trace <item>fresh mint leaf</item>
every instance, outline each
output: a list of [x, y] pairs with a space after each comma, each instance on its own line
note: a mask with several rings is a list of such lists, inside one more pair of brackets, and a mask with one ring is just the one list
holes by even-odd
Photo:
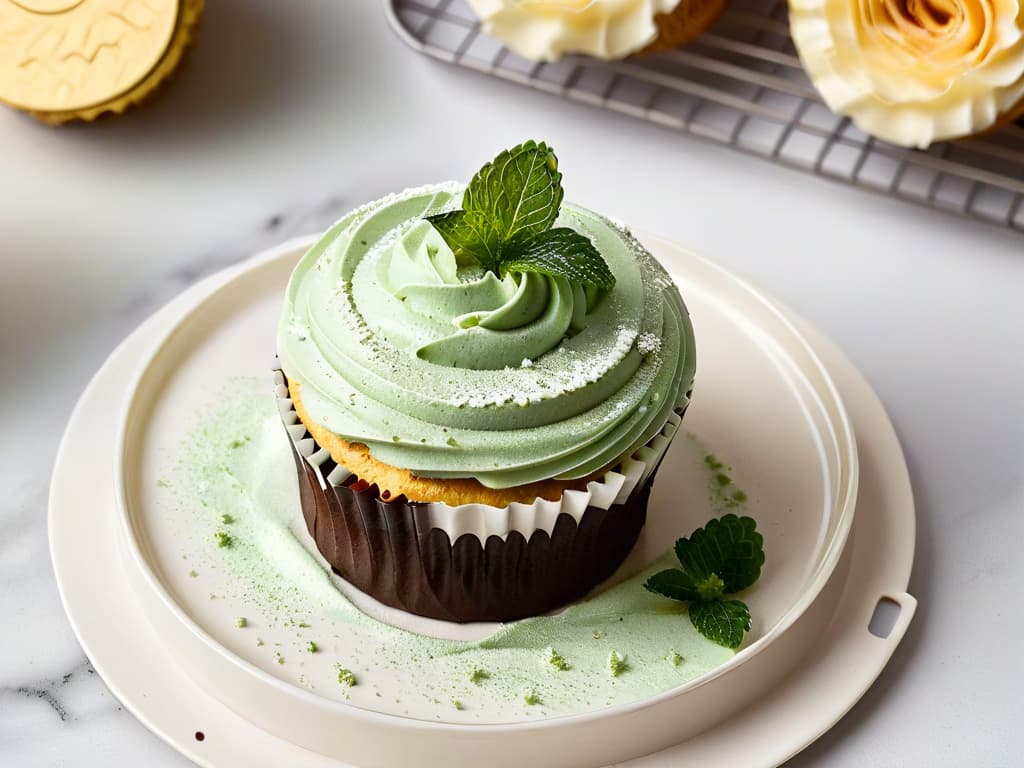
[[747, 606], [740, 600], [715, 600], [713, 601], [695, 601], [690, 603], [689, 608], [690, 619], [694, 626], [703, 636], [716, 643], [735, 650], [741, 645], [745, 632], [749, 631], [751, 624], [751, 617]]
[[675, 600], [684, 601], [699, 600], [700, 596], [695, 582], [686, 574], [677, 569], [667, 569], [654, 574], [645, 582], [644, 587], [649, 591]]
[[564, 194], [556, 156], [552, 149], [542, 142], [538, 143], [531, 140], [502, 152], [492, 161], [483, 166], [468, 184], [463, 200], [463, 207], [466, 211], [480, 214], [489, 220], [504, 244], [516, 237], [530, 237], [549, 230], [557, 217]]
[[615, 279], [605, 261], [589, 239], [569, 228], [554, 228], [541, 233], [523, 242], [514, 244], [510, 252], [503, 253], [499, 268], [502, 274], [510, 272], [533, 272], [555, 277], [562, 277], [572, 282], [590, 285], [608, 291], [615, 285]]
[[732, 594], [745, 589], [758, 580], [764, 562], [763, 537], [756, 530], [756, 522], [751, 518], [729, 514], [708, 523], [704, 528], [695, 530], [689, 538], [681, 538], [676, 542], [675, 552], [684, 572], [696, 582], [701, 582], [716, 574], [724, 583], [724, 594]]
[[687, 538], [680, 538], [675, 544], [675, 553], [683, 569], [668, 569], [655, 574], [643, 585], [650, 591], [673, 599], [688, 602], [691, 622], [700, 633], [714, 642], [733, 649], [738, 648], [751, 624], [750, 612], [743, 602], [735, 599], [723, 600], [724, 596], [747, 588], [757, 581], [764, 561], [763, 538], [756, 530], [756, 523], [753, 519], [730, 514], [711, 521]]
[[478, 263], [486, 269], [497, 271], [501, 245], [500, 237], [488, 219], [479, 213], [462, 210], [458, 210], [426, 217], [451, 248], [459, 265]]
[[569, 228], [552, 229], [564, 196], [557, 159], [552, 149], [544, 143], [531, 140], [501, 153], [473, 176], [463, 196], [463, 209], [426, 217], [451, 248], [459, 265], [475, 263], [501, 276], [511, 272], [528, 272], [563, 278], [596, 291], [611, 290], [615, 282], [613, 274], [590, 240]]

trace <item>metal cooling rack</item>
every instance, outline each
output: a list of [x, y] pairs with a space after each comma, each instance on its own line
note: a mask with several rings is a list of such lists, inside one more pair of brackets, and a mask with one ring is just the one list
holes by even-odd
[[835, 117], [822, 102], [803, 71], [789, 36], [786, 0], [734, 0], [712, 29], [684, 48], [667, 53], [608, 62], [575, 55], [547, 65], [524, 60], [481, 32], [476, 16], [463, 0], [389, 0], [392, 24], [411, 47], [436, 58], [582, 102], [621, 112], [725, 145], [788, 166], [914, 202], [1024, 231], [1024, 124], [1013, 125], [980, 138], [939, 144], [923, 152], [886, 144], [857, 130], [848, 119]]

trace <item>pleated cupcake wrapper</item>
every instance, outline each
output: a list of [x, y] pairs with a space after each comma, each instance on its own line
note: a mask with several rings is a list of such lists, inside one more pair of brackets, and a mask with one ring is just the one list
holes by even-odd
[[382, 501], [377, 486], [362, 480], [335, 463], [327, 450], [318, 445], [298, 419], [281, 372], [275, 371], [275, 390], [281, 415], [291, 439], [305, 523], [321, 554], [343, 578], [387, 605], [437, 619], [459, 621], [505, 621], [548, 612], [582, 596], [613, 573], [630, 552], [646, 520], [647, 501], [655, 472], [678, 428], [682, 414], [673, 413], [660, 433], [600, 480], [589, 483], [586, 491], [568, 490], [558, 502], [539, 499], [532, 504], [513, 503], [503, 508], [480, 504], [451, 505], [435, 502], [412, 502], [401, 496]]
[[[560, 514], [568, 514], [578, 523], [588, 508], [608, 509], [615, 504], [622, 504], [637, 488], [645, 483], [660, 463], [681, 421], [681, 414], [671, 413], [667, 422], [658, 434], [612, 470], [607, 471], [601, 480], [591, 481], [585, 490], [567, 490], [558, 501], [538, 499], [532, 504], [514, 503], [502, 508], [481, 504], [465, 504], [454, 506], [438, 502], [425, 503], [430, 527], [444, 531], [453, 542], [466, 533], [474, 535], [483, 543], [493, 536], [504, 538], [514, 530], [528, 536], [536, 531], [543, 531], [550, 535]], [[316, 443], [299, 420], [288, 394], [287, 386], [282, 373], [275, 370], [275, 389], [279, 410], [297, 451], [310, 464], [321, 488], [350, 484], [352, 473], [332, 460], [329, 451]]]

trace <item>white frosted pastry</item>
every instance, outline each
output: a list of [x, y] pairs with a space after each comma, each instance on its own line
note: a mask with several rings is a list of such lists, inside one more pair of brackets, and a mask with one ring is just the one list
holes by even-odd
[[849, 116], [861, 130], [895, 144], [924, 148], [936, 141], [962, 137], [981, 132], [1019, 113], [1024, 105], [1024, 5], [1018, 0], [790, 0], [790, 29], [804, 67], [828, 106], [838, 114]]
[[655, 47], [658, 51], [681, 44], [701, 32], [719, 15], [726, 0], [467, 0], [480, 18], [483, 32], [498, 39], [509, 48], [525, 58], [537, 61], [556, 61], [565, 53], [582, 53], [604, 59], [619, 59], [664, 41]]

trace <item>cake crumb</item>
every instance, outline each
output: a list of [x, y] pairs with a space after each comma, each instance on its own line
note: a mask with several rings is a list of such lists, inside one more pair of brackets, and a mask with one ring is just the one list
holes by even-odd
[[548, 661], [550, 665], [559, 671], [567, 671], [571, 669], [571, 665], [567, 661], [562, 655], [553, 649], [551, 649]]
[[350, 669], [342, 667], [340, 664], [336, 665], [337, 673], [337, 682], [342, 685], [348, 687], [355, 687], [358, 683], [356, 676]]

